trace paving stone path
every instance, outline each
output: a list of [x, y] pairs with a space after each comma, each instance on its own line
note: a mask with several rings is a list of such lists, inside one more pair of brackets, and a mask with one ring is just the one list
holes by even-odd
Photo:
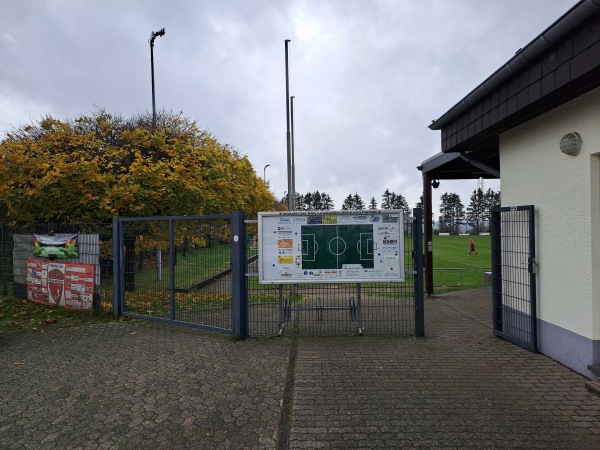
[[600, 398], [585, 389], [585, 378], [541, 355], [531, 353], [492, 335], [490, 327], [490, 289], [480, 289], [426, 299], [426, 338], [361, 337], [331, 338], [264, 338], [235, 341], [226, 335], [142, 322], [112, 323], [35, 333], [0, 335], [0, 449], [132, 449], [421, 448], [503, 448], [600, 449]]

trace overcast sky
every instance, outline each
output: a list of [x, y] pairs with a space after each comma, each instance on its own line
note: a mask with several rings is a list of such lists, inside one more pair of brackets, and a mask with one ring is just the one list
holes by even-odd
[[[575, 4], [574, 0], [105, 0], [0, 0], [0, 135], [49, 114], [62, 120], [94, 110], [95, 105], [125, 116], [152, 110], [149, 34], [164, 27], [167, 35], [156, 39], [154, 53], [157, 109], [180, 111], [248, 157], [260, 177], [265, 173], [275, 197], [281, 198], [287, 190], [286, 154], [285, 39], [289, 39], [290, 95], [294, 96], [296, 191], [303, 194], [317, 190], [330, 194], [338, 210], [347, 195], [357, 193], [367, 202], [374, 196], [379, 205], [385, 189], [404, 195], [413, 208], [422, 191], [421, 173], [415, 168], [440, 150], [440, 132], [428, 130], [428, 125], [443, 114]], [[445, 192], [457, 192], [466, 207], [477, 184], [476, 180], [445, 182], [434, 193], [434, 215], [439, 214], [439, 196]], [[500, 182], [486, 181], [485, 188], [500, 189]]]

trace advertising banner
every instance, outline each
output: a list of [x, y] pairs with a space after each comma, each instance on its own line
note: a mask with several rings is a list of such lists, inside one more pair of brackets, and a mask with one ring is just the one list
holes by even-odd
[[93, 305], [94, 283], [94, 264], [64, 263], [28, 258], [27, 263], [27, 298], [31, 301], [74, 309], [91, 309]]
[[63, 259], [78, 258], [78, 234], [71, 234], [43, 235], [34, 234], [34, 248], [33, 253], [36, 257], [53, 259], [56, 258]]

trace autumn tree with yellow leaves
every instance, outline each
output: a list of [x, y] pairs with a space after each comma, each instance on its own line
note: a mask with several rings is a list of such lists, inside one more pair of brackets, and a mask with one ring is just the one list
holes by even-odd
[[264, 181], [257, 175], [247, 157], [228, 145], [222, 144], [209, 132], [200, 130], [196, 123], [178, 114], [159, 112], [156, 128], [152, 128], [152, 116], [145, 114], [127, 119], [99, 110], [67, 121], [63, 121], [47, 116], [36, 123], [20, 127], [7, 134], [0, 144], [0, 200], [10, 221], [20, 223], [56, 222], [69, 223], [92, 223], [109, 221], [113, 216], [149, 216], [218, 214], [241, 210], [249, 213], [273, 210], [274, 198]]

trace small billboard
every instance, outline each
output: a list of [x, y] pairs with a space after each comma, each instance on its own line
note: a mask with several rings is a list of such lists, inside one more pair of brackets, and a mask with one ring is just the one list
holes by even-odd
[[266, 284], [337, 283], [380, 282], [405, 282], [404, 263], [404, 227], [402, 210], [371, 210], [369, 211], [312, 211], [290, 212], [260, 212], [258, 216], [259, 238], [259, 283]]

